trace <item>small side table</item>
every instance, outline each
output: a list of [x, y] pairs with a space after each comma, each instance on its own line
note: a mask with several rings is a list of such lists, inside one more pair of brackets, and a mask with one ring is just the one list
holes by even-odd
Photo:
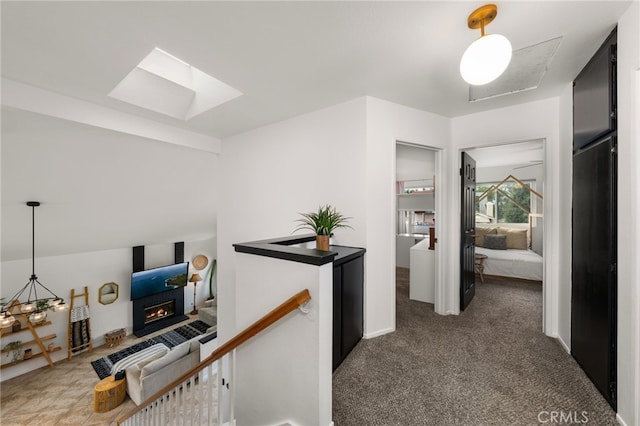
[[475, 254], [475, 262], [474, 264], [475, 270], [479, 275], [482, 283], [484, 284], [484, 279], [483, 275], [484, 269], [484, 264], [485, 258], [486, 260], [488, 256], [483, 254]]
[[122, 403], [126, 395], [126, 379], [116, 381], [114, 375], [107, 377], [96, 384], [94, 388], [94, 411], [97, 413], [103, 413], [113, 409]]

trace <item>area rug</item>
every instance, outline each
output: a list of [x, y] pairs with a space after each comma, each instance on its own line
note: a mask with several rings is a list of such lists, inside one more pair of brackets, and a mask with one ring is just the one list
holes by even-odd
[[204, 334], [210, 326], [202, 321], [197, 320], [157, 336], [131, 346], [114, 353], [91, 362], [91, 364], [99, 378], [103, 379], [111, 375], [111, 369], [115, 363], [128, 356], [155, 344], [161, 343], [171, 348], [191, 339]]

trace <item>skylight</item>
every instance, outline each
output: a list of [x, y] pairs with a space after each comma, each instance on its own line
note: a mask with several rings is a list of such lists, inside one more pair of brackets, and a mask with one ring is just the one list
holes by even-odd
[[186, 121], [202, 113], [240, 96], [241, 92], [168, 53], [156, 47], [110, 92], [110, 97], [144, 108], [166, 115]]

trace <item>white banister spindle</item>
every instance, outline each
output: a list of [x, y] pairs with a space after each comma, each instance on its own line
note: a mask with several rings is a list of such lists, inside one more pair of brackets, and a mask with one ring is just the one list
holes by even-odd
[[[223, 425], [224, 413], [229, 413], [228, 425], [235, 425], [233, 405], [233, 379], [235, 371], [235, 350], [215, 362], [210, 364], [169, 391], [126, 420], [123, 424], [139, 426], [208, 425]], [[228, 371], [222, 386], [221, 376], [217, 373], [226, 367]], [[220, 402], [224, 403], [224, 407], [220, 406]]]
[[181, 413], [180, 417], [182, 421], [183, 426], [192, 426], [189, 419], [189, 389], [189, 379], [182, 383], [182, 404], [183, 404]]
[[217, 370], [218, 374], [217, 379], [217, 384], [218, 412], [218, 425], [223, 425], [223, 411], [224, 413], [223, 400], [224, 402], [223, 395], [224, 368], [224, 364], [225, 355], [217, 361]]
[[203, 407], [204, 409], [205, 401], [204, 397], [206, 388], [205, 377], [205, 372], [201, 370], [198, 374], [198, 381], [199, 385], [198, 388], [199, 392], [198, 397], [198, 402], [196, 406], [197, 410], [198, 424], [204, 424]]
[[[164, 387], [161, 394], [154, 400], [146, 400], [146, 404], [130, 410], [117, 420], [119, 425], [151, 426], [156, 425], [166, 426], [171, 425], [202, 425], [235, 426], [235, 406], [236, 348], [261, 331], [265, 329], [310, 300], [309, 290], [305, 289], [294, 295], [257, 321], [217, 348], [187, 375], [183, 375], [178, 379], [183, 381], [179, 383], [172, 382]], [[303, 308], [304, 313], [309, 312]]]
[[[217, 372], [218, 364], [218, 360], [214, 363], [207, 366], [207, 391], [208, 389], [207, 402], [208, 424], [210, 426], [214, 424], [213, 406], [213, 396], [215, 391], [214, 386], [216, 383], [217, 378], [213, 378], [213, 367], [215, 364]], [[218, 417], [217, 414], [220, 410], [219, 406], [215, 417], [217, 425], [222, 423], [217, 422]]]
[[229, 425], [231, 426], [235, 425], [235, 368], [236, 348], [229, 355], [229, 379], [228, 383], [229, 397]]

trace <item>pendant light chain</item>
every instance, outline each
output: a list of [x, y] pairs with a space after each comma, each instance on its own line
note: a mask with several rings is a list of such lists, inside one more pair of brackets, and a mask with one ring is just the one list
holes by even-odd
[[[30, 278], [26, 285], [11, 298], [2, 309], [0, 316], [0, 324], [3, 328], [11, 325], [15, 319], [8, 310], [17, 305], [19, 305], [22, 313], [28, 314], [31, 320], [36, 322], [45, 317], [45, 310], [50, 309], [54, 309], [58, 311], [67, 309], [63, 299], [59, 297], [47, 287], [38, 281], [35, 271], [35, 207], [39, 206], [41, 202], [35, 201], [30, 201], [25, 204], [32, 208], [32, 273]], [[38, 298], [38, 286], [50, 294], [49, 297]], [[20, 301], [21, 296], [26, 292], [28, 287], [27, 301]]]

